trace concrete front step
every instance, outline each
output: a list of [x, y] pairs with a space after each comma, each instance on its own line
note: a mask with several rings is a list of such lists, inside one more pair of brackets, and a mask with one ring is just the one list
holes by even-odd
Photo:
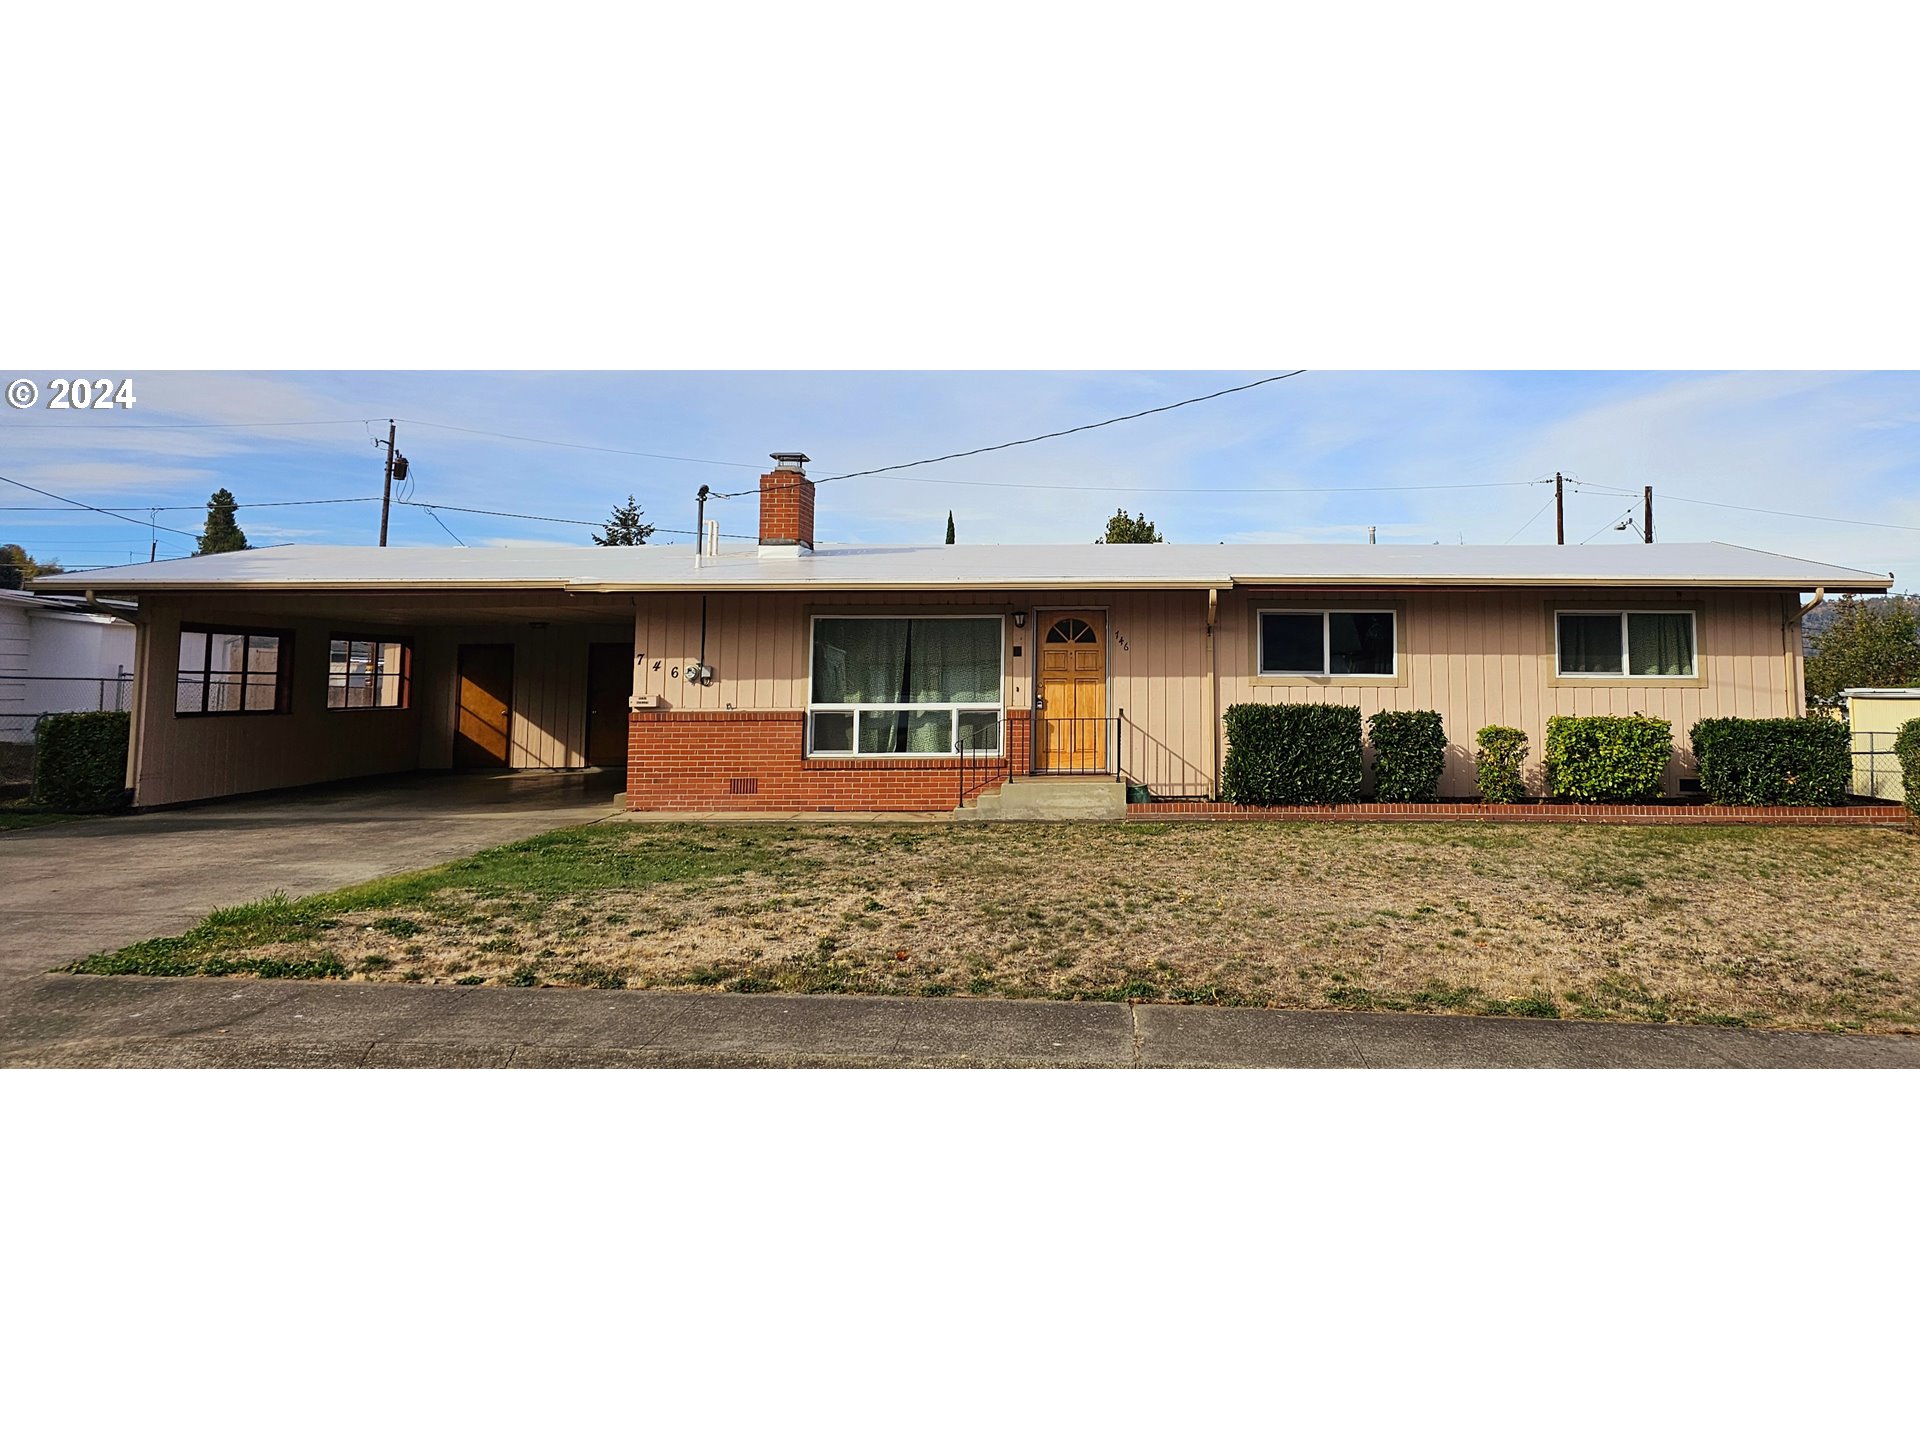
[[1066, 820], [1126, 820], [1127, 814], [1125, 785], [1112, 777], [1067, 777], [1015, 776], [997, 790], [985, 792], [956, 811], [956, 818], [987, 820], [1055, 821]]

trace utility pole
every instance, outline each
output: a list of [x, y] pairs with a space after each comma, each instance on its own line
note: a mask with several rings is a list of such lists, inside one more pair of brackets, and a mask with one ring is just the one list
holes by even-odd
[[1653, 488], [1650, 484], [1644, 487], [1644, 513], [1642, 531], [1644, 543], [1651, 545], [1654, 539], [1653, 497]]
[[386, 547], [388, 542], [389, 518], [395, 463], [396, 422], [390, 418], [389, 427], [389, 437], [386, 443], [386, 456], [379, 540], [380, 547]]
[[1554, 478], [1554, 498], [1556, 517], [1556, 545], [1565, 545], [1564, 507], [1564, 479], [1561, 473], [1556, 472]]

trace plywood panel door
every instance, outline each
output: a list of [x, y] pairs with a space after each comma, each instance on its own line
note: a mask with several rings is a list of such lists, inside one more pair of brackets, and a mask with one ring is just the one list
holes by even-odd
[[628, 703], [633, 684], [632, 648], [624, 643], [594, 643], [589, 647], [586, 752], [587, 765], [623, 769], [627, 764], [630, 708]]
[[463, 644], [458, 651], [458, 716], [453, 759], [456, 768], [503, 768], [508, 765], [514, 652], [511, 644]]
[[1104, 772], [1107, 764], [1106, 745], [1107, 676], [1104, 615], [1092, 612], [1046, 612], [1037, 617], [1041, 640], [1039, 656], [1039, 768], [1048, 771]]

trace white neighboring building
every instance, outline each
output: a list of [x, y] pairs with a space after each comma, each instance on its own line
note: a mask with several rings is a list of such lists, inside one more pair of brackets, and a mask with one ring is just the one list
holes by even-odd
[[31, 717], [48, 712], [126, 708], [130, 696], [136, 632], [131, 621], [91, 611], [75, 600], [0, 589], [0, 733], [0, 740], [30, 739]]

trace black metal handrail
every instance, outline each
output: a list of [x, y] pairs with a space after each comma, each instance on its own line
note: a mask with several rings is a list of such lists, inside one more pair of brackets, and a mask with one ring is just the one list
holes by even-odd
[[1030, 772], [1035, 775], [1102, 775], [1115, 773], [1122, 716], [1053, 718], [1041, 707], [1033, 712]]
[[959, 804], [964, 805], [967, 799], [998, 780], [1004, 780], [1011, 770], [1004, 724], [997, 720], [959, 729], [954, 746], [959, 760]]

